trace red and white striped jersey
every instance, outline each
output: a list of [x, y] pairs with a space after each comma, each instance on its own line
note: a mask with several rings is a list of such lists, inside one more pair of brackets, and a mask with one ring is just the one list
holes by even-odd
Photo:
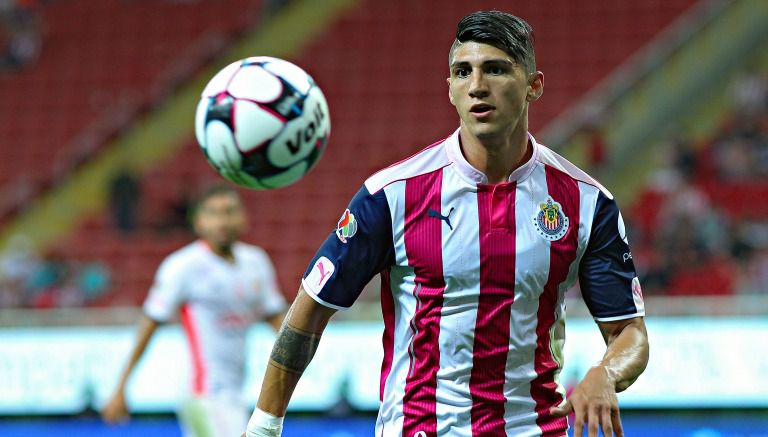
[[278, 288], [272, 263], [265, 251], [258, 247], [238, 242], [233, 247], [234, 261], [230, 262], [213, 253], [205, 241], [199, 240], [172, 253], [163, 261], [158, 269], [153, 285], [144, 304], [144, 311], [147, 316], [159, 322], [168, 322], [178, 311], [190, 347], [192, 391], [196, 395], [227, 394], [240, 394], [243, 388], [245, 373], [245, 342], [248, 329], [254, 321], [282, 312], [286, 305], [285, 300]]
[[564, 338], [564, 292], [579, 279], [585, 301], [596, 321], [607, 321], [644, 316], [643, 301], [620, 214], [611, 194], [591, 177], [529, 136], [533, 151], [531, 159], [511, 174], [507, 183], [493, 185], [462, 156], [457, 130], [452, 136], [370, 177], [348, 206], [336, 228], [317, 253], [302, 280], [305, 291], [322, 304], [342, 310], [351, 306], [366, 283], [377, 273], [382, 277], [381, 299], [385, 325], [383, 337], [384, 356], [380, 383], [381, 403], [376, 430], [376, 436], [431, 437], [438, 436], [565, 436], [568, 420], [550, 417], [548, 410], [564, 401], [564, 388], [558, 383]]

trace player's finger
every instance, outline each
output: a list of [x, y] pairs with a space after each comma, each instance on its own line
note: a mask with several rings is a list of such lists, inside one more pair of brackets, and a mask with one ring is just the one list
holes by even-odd
[[571, 404], [571, 409], [574, 414], [574, 436], [582, 437], [583, 433], [584, 424], [586, 419], [586, 413], [585, 409], [582, 404], [578, 404], [578, 406], [575, 402]]
[[612, 424], [617, 437], [624, 437], [623, 427], [620, 416], [620, 412], [618, 408], [612, 409], [611, 414]]
[[588, 433], [588, 437], [597, 437], [600, 423], [600, 413], [597, 406], [593, 403], [588, 405], [587, 414]]
[[574, 419], [574, 431], [573, 435], [574, 437], [578, 436], [581, 437], [583, 434], [583, 429], [584, 423], [583, 419], [579, 420], [580, 419]]
[[114, 419], [112, 411], [111, 411], [107, 406], [102, 413], [102, 417], [104, 421], [108, 423], [112, 423]]
[[613, 437], [613, 427], [611, 414], [611, 410], [610, 406], [604, 406], [599, 413], [601, 421], [601, 425], [604, 437]]
[[561, 407], [554, 407], [550, 408], [550, 414], [555, 417], [564, 417], [568, 415], [573, 412], [572, 404], [570, 399], [568, 399], [565, 404]]
[[111, 410], [106, 412], [104, 417], [105, 421], [111, 424], [119, 424], [124, 423], [128, 421], [128, 415], [126, 411], [120, 410]]

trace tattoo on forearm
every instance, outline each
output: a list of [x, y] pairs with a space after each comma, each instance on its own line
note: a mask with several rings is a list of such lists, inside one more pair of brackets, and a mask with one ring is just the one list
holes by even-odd
[[321, 335], [307, 332], [291, 326], [285, 323], [280, 332], [272, 350], [270, 358], [270, 363], [281, 369], [294, 373], [301, 374], [305, 370], [312, 358], [319, 344]]

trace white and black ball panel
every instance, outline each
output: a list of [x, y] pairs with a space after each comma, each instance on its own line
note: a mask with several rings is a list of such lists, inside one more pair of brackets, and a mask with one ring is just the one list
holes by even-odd
[[264, 177], [260, 179], [264, 186], [271, 188], [275, 188], [289, 185], [294, 183], [303, 177], [309, 169], [308, 161], [304, 160], [297, 163], [291, 167], [273, 176]]
[[291, 85], [298, 92], [306, 95], [309, 91], [313, 82], [310, 76], [299, 67], [289, 62], [269, 62], [264, 64], [263, 63], [263, 68], [275, 75], [281, 77]]
[[232, 117], [234, 112], [234, 108], [236, 100], [230, 95], [226, 93], [221, 93], [213, 97], [207, 98], [208, 104], [205, 109], [206, 113], [205, 122], [207, 124], [213, 121], [219, 121], [225, 123], [230, 129], [234, 130], [235, 128]]
[[262, 183], [256, 178], [240, 170], [235, 171], [225, 170], [220, 172], [220, 174], [230, 181], [238, 185], [249, 188], [260, 190], [273, 188]]
[[205, 145], [204, 149], [207, 157], [218, 170], [225, 169], [235, 171], [240, 169], [242, 164], [242, 159], [241, 154], [237, 146], [231, 129], [227, 124], [219, 120], [214, 120], [207, 123], [205, 129]]
[[259, 65], [245, 65], [238, 69], [232, 78], [227, 89], [229, 94], [238, 99], [243, 99], [250, 100], [261, 103], [269, 103], [273, 102], [279, 98], [283, 92], [283, 82], [276, 76], [263, 68]]
[[258, 147], [263, 145], [274, 137], [283, 129], [284, 125], [281, 119], [274, 114], [264, 109], [257, 104], [246, 100], [237, 100], [234, 109], [234, 120], [232, 120], [234, 127], [234, 135], [240, 151], [247, 153]]

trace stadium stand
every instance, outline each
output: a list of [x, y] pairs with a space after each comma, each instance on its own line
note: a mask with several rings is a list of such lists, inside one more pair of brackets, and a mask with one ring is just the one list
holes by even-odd
[[[0, 74], [0, 114], [7, 122], [0, 124], [0, 185], [4, 193], [26, 192], [23, 196], [3, 196], [7, 201], [0, 205], [0, 220], [21, 209], [26, 199], [38, 195], [97, 154], [101, 146], [125, 128], [143, 111], [166, 96], [177, 84], [210, 59], [228, 40], [241, 31], [258, 16], [260, 2], [237, 0], [193, 2], [147, 1], [143, 2], [68, 0], [38, 6], [44, 40], [39, 58], [35, 64], [23, 69]], [[173, 19], [174, 25], [168, 26], [168, 19]]]
[[652, 176], [634, 203], [631, 218], [639, 236], [635, 258], [645, 278], [645, 292], [660, 295], [691, 295], [765, 293], [768, 289], [768, 208], [765, 201], [768, 196], [768, 73], [752, 70], [750, 83], [741, 75], [736, 77], [733, 86], [752, 85], [749, 95], [754, 104], [746, 105], [734, 94], [729, 115], [713, 135], [697, 144], [677, 139], [666, 144], [668, 155]]
[[[502, 1], [477, 1], [470, 5], [432, 0], [414, 3], [362, 1], [296, 59], [319, 83], [329, 100], [333, 125], [330, 146], [317, 168], [299, 184], [273, 192], [245, 192], [252, 223], [247, 239], [264, 246], [277, 260], [281, 286], [289, 297], [294, 294], [299, 277], [316, 247], [334, 226], [346, 200], [358, 189], [363, 179], [381, 166], [405, 156], [456, 128], [455, 114], [445, 98], [446, 54], [457, 18], [473, 9], [509, 7]], [[531, 128], [535, 133], [694, 4], [694, 0], [657, 1], [622, 3], [608, 9], [597, 0], [576, 3], [560, 0], [546, 4], [534, 2], [516, 4], [514, 12], [528, 19], [537, 31], [538, 67], [546, 73], [546, 96], [534, 106]], [[169, 231], [166, 220], [189, 193], [218, 178], [205, 162], [191, 139], [172, 159], [173, 165], [161, 165], [140, 179], [139, 229], [126, 238], [112, 227], [108, 212], [88, 218], [70, 238], [58, 246], [75, 259], [100, 259], [112, 268], [112, 287], [108, 295], [94, 301], [94, 305], [136, 305], [142, 300], [158, 262], [172, 249], [191, 239], [190, 233], [176, 226]], [[91, 71], [81, 74], [75, 65], [51, 79], [76, 76], [85, 90], [110, 79], [112, 71], [129, 95], [162, 96], [157, 87], [157, 75], [173, 63], [171, 55], [183, 51], [182, 42], [205, 33], [206, 24], [229, 23], [233, 33], [243, 21], [216, 12], [218, 20], [205, 20], [213, 7], [233, 13], [219, 2], [197, 2], [178, 4], [188, 12], [177, 21], [195, 23], [182, 26], [187, 38], [172, 34], [159, 22], [149, 26], [146, 33], [158, 32], [152, 39], [142, 32], [140, 44], [118, 29], [133, 29], [138, 16], [169, 16], [171, 7], [165, 2], [110, 2], [88, 11], [97, 35], [85, 34], [89, 26], [73, 26], [57, 35], [80, 42], [103, 61], [124, 60], [125, 66], [98, 64], [51, 42], [34, 71], [52, 69], [55, 60], [78, 59], [78, 65], [91, 65]], [[77, 153], [62, 140], [94, 120], [92, 102], [81, 99], [75, 87], [67, 86], [60, 97], [46, 100], [38, 96], [33, 101], [66, 101], [89, 106], [75, 112], [71, 105], [61, 119], [71, 121], [69, 134], [57, 132], [40, 141], [61, 155]], [[50, 29], [46, 42], [53, 40], [55, 25], [69, 12], [86, 13], [81, 0], [51, 5], [44, 15]], [[106, 26], [98, 17], [115, 16], [116, 8], [142, 9]], [[158, 40], [168, 40], [167, 51], [140, 50]], [[10, 81], [43, 81], [33, 77], [0, 78], [0, 86], [11, 88]], [[99, 95], [110, 97], [123, 95], [118, 87]], [[40, 134], [29, 123], [23, 124], [30, 137]], [[131, 43], [95, 43], [110, 38]], [[139, 57], [150, 56], [144, 64]], [[58, 87], [47, 83], [45, 89]]]

